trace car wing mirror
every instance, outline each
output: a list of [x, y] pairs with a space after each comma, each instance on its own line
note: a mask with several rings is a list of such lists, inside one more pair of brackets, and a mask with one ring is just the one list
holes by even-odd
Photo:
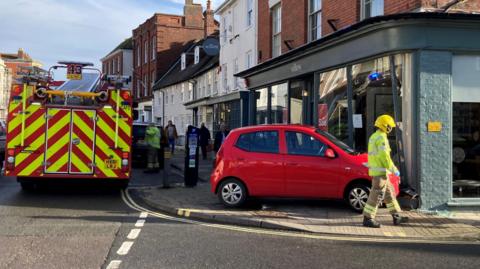
[[325, 157], [330, 158], [328, 159], [332, 159], [336, 158], [336, 154], [335, 153], [332, 149], [328, 148], [325, 152]]

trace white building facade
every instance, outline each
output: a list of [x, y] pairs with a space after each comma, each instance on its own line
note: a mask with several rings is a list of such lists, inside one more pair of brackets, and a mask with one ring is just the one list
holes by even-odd
[[6, 121], [8, 108], [8, 104], [10, 95], [10, 91], [12, 84], [12, 75], [10, 69], [8, 69], [3, 60], [0, 57], [0, 121]]
[[236, 78], [234, 74], [250, 68], [256, 65], [258, 59], [257, 38], [258, 0], [225, 0], [215, 12], [219, 17], [220, 26], [219, 31], [220, 54], [219, 55], [219, 71], [218, 93], [211, 102], [214, 103], [213, 107], [214, 131], [218, 131], [220, 125], [224, 124], [230, 129], [237, 128], [248, 124], [248, 91], [246, 91], [247, 86], [244, 80], [240, 78]]

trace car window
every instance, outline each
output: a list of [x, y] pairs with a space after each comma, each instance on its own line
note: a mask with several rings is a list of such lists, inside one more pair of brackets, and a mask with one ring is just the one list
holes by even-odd
[[246, 151], [254, 152], [269, 153], [279, 153], [279, 137], [277, 131], [263, 131], [259, 132], [255, 132], [243, 134], [238, 138], [236, 145], [237, 147]]
[[314, 137], [310, 135], [299, 132], [286, 131], [286, 138], [288, 154], [295, 155], [317, 156], [324, 157], [327, 146], [323, 143]]

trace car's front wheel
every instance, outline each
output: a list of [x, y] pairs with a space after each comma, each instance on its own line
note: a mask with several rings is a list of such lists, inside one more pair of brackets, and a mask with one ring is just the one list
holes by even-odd
[[355, 184], [350, 187], [348, 192], [346, 196], [346, 199], [350, 207], [355, 211], [359, 213], [360, 213], [364, 210], [363, 209], [367, 202], [370, 191], [370, 188], [362, 184]]
[[245, 203], [247, 197], [247, 193], [246, 188], [244, 184], [238, 180], [234, 179], [227, 179], [221, 183], [218, 190], [217, 194], [219, 199], [225, 206], [230, 207], [239, 207]]

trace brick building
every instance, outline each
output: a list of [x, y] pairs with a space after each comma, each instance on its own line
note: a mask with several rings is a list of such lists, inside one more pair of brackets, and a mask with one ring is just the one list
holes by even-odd
[[40, 71], [45, 71], [41, 69], [42, 63], [33, 59], [21, 48], [15, 53], [0, 53], [0, 56], [3, 60], [8, 69], [9, 68], [14, 80], [15, 80], [21, 77], [19, 73], [23, 72], [22, 67], [27, 68], [34, 68]]
[[259, 17], [258, 32], [258, 62], [264, 62], [281, 54], [332, 33], [340, 29], [347, 27], [367, 18], [376, 16], [410, 12], [437, 12], [460, 13], [480, 13], [480, 1], [473, 0], [458, 1], [454, 0], [331, 0], [264, 0], [258, 2]]
[[[105, 75], [116, 75], [127, 76], [131, 77], [133, 73], [133, 45], [132, 38], [128, 38], [120, 44], [112, 51], [106, 56], [101, 59], [102, 65], [102, 73]], [[125, 86], [131, 89], [131, 82]]]
[[147, 20], [137, 28], [133, 30], [133, 63], [134, 67], [133, 80], [133, 90], [135, 98], [138, 102], [139, 115], [143, 115], [145, 121], [153, 121], [152, 114], [152, 103], [153, 93], [152, 89], [155, 82], [163, 76], [185, 48], [187, 42], [193, 40], [199, 40], [212, 33], [218, 29], [218, 24], [214, 21], [213, 13], [210, 8], [210, 1], [208, 1], [207, 11], [203, 12], [202, 4], [193, 3], [193, 0], [185, 0], [184, 12], [183, 16], [157, 13]]

